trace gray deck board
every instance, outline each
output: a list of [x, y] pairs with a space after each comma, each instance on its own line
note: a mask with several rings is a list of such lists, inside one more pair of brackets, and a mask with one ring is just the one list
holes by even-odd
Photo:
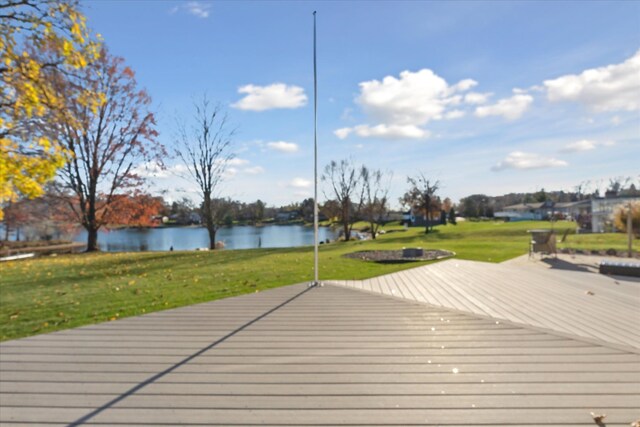
[[383, 280], [388, 285], [385, 290], [378, 289], [372, 280], [365, 280], [356, 286], [353, 281], [347, 282], [336, 281], [332, 283], [428, 304], [436, 306], [560, 332], [581, 337], [633, 347], [640, 348], [640, 289], [640, 281], [610, 277], [587, 272], [557, 270], [542, 267], [535, 262], [492, 264], [459, 260], [449, 260], [443, 262], [387, 275], [374, 280]]
[[429, 294], [408, 282], [412, 275], [404, 273], [400, 288], [394, 292], [392, 277], [385, 277], [370, 287], [398, 298], [389, 298], [369, 292], [330, 285], [309, 290], [299, 285], [92, 326], [0, 343], [0, 423], [4, 426], [31, 424], [67, 425], [82, 421], [88, 424], [219, 425], [509, 425], [582, 426], [594, 425], [589, 412], [607, 413], [607, 426], [627, 425], [640, 415], [640, 353], [528, 327], [398, 299], [440, 295], [460, 310], [479, 309], [483, 314], [508, 315], [509, 309], [490, 309], [489, 301], [471, 289], [455, 292], [440, 283], [438, 291]]
[[[130, 425], [133, 420], [144, 418], [146, 422], [158, 425], [163, 424], [199, 423], [210, 425], [274, 424], [279, 425], [314, 425], [318, 423], [338, 425], [435, 425], [457, 423], [470, 417], [476, 425], [508, 425], [513, 419], [514, 415], [532, 425], [558, 424], [567, 423], [586, 425], [594, 425], [589, 408], [495, 408], [407, 409], [392, 407], [379, 408], [337, 409], [260, 409], [254, 408], [250, 411], [246, 409], [174, 408], [138, 408], [116, 407], [95, 416], [95, 423], [124, 423]], [[87, 409], [71, 407], [65, 408], [49, 407], [47, 408], [32, 408], [25, 417], [26, 422], [62, 422], [83, 416]], [[628, 423], [629, 418], [620, 409], [607, 413], [607, 425]], [[23, 413], [23, 407], [6, 407], [3, 415], [12, 418]]]
[[[456, 383], [436, 384], [432, 383], [396, 384], [392, 387], [387, 384], [367, 384], [365, 388], [360, 384], [343, 383], [339, 384], [258, 384], [236, 383], [232, 384], [210, 383], [164, 383], [152, 383], [138, 394], [154, 394], [159, 395], [179, 393], [189, 395], [235, 395], [244, 396], [248, 399], [256, 395], [283, 396], [297, 395], [312, 396], [347, 396], [351, 395], [360, 396], [365, 400], [370, 396], [391, 395], [395, 396], [408, 395], [418, 395], [425, 396], [442, 394], [478, 396], [493, 395], [558, 395], [560, 401], [566, 396], [594, 395], [598, 396], [621, 395], [630, 395], [637, 399], [639, 391], [637, 383], [607, 383], [604, 390], [602, 383], [568, 382], [554, 384], [552, 388], [547, 383]], [[3, 382], [2, 393], [28, 395], [36, 393], [63, 394], [120, 394], [138, 383], [132, 382], [117, 383], [111, 382]]]
[[[449, 409], [482, 408], [486, 409], [517, 408], [565, 408], [569, 409], [605, 406], [609, 408], [623, 408], [633, 407], [638, 402], [633, 395], [619, 395], [601, 396], [595, 395], [563, 396], [559, 399], [559, 395], [537, 395], [533, 396], [513, 395], [497, 395], [471, 396], [432, 394], [433, 395], [372, 396], [364, 401], [360, 396], [339, 396], [325, 395], [320, 399], [316, 396], [291, 395], [286, 397], [286, 401], [280, 396], [271, 396], [259, 395], [251, 396], [251, 407], [258, 409], [337, 409], [375, 409], [395, 407], [417, 409]], [[196, 408], [217, 408], [242, 409], [247, 407], [247, 396], [175, 394], [137, 394], [123, 401], [118, 407], [127, 408], [174, 408], [179, 409]], [[73, 400], [73, 406], [77, 408], [92, 408], [97, 406], [106, 398], [116, 398], [117, 394], [42, 394], [18, 395], [11, 395], [4, 397], [5, 405], [10, 406], [26, 406], [69, 407], [69, 402]]]

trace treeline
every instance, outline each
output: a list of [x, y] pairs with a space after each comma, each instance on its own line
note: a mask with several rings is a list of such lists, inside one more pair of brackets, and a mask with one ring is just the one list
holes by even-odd
[[[308, 222], [313, 221], [313, 198], [307, 198], [300, 202], [292, 203], [278, 207], [274, 206], [268, 206], [260, 199], [249, 203], [227, 198], [216, 198], [211, 201], [218, 213], [219, 225], [229, 226], [236, 224], [256, 224], [274, 222], [282, 222], [301, 221]], [[202, 220], [202, 206], [198, 205], [188, 198], [184, 198], [170, 203], [165, 203], [158, 216], [162, 217], [164, 223], [183, 225], [200, 224]]]

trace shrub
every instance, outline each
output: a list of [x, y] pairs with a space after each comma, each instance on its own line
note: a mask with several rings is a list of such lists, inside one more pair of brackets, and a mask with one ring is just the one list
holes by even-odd
[[613, 219], [615, 227], [619, 230], [623, 232], [627, 232], [627, 217], [629, 210], [629, 204], [631, 205], [632, 225], [633, 234], [638, 238], [640, 238], [640, 201], [635, 201], [633, 202], [627, 203], [619, 205], [615, 208], [613, 215]]

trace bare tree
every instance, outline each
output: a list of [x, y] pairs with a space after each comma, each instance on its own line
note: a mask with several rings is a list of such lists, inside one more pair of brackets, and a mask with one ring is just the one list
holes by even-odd
[[382, 171], [378, 170], [369, 170], [366, 166], [362, 166], [360, 174], [364, 195], [364, 201], [362, 209], [362, 215], [365, 220], [369, 222], [372, 239], [376, 239], [376, 235], [383, 222], [387, 212], [389, 187], [392, 174], [388, 173], [388, 179]]
[[609, 178], [609, 184], [605, 192], [610, 192], [617, 195], [629, 185], [632, 181], [631, 177], [618, 176]]
[[[138, 88], [134, 73], [121, 58], [110, 55], [107, 50], [103, 49], [98, 60], [84, 68], [75, 75], [66, 74], [51, 70], [49, 76], [60, 98], [65, 100], [65, 115], [43, 124], [47, 131], [57, 136], [68, 155], [68, 161], [59, 174], [61, 182], [60, 194], [68, 203], [74, 217], [88, 231], [87, 251], [98, 251], [98, 230], [110, 222], [114, 212], [113, 205], [118, 197], [133, 193], [142, 183], [142, 178], [136, 174], [134, 165], [144, 162], [160, 165], [166, 152], [163, 146], [156, 141], [155, 117], [149, 110], [151, 99], [145, 91]], [[88, 91], [103, 94], [105, 100], [96, 106], [77, 101], [77, 93]]]
[[339, 162], [331, 161], [325, 168], [322, 180], [330, 183], [336, 200], [340, 206], [340, 218], [343, 228], [343, 233], [346, 241], [350, 240], [353, 224], [357, 219], [358, 214], [362, 208], [364, 195], [360, 172], [350, 159], [346, 159]]
[[574, 187], [574, 191], [576, 194], [577, 201], [583, 200], [587, 195], [588, 194], [588, 190], [591, 186], [591, 182], [587, 180], [588, 181], [583, 181]]
[[215, 249], [216, 233], [222, 221], [225, 210], [220, 198], [216, 196], [228, 165], [229, 161], [235, 157], [231, 150], [232, 137], [236, 134], [234, 129], [229, 129], [227, 115], [219, 105], [212, 106], [205, 94], [201, 101], [194, 102], [195, 112], [192, 125], [189, 129], [184, 122], [178, 125], [178, 133], [176, 153], [187, 169], [186, 177], [196, 184], [202, 196], [202, 221], [208, 232], [210, 241], [209, 249]]
[[407, 181], [410, 186], [409, 190], [408, 190], [399, 201], [404, 205], [411, 207], [414, 211], [423, 212], [425, 219], [425, 234], [429, 233], [431, 226], [431, 217], [432, 207], [435, 201], [436, 203], [435, 192], [440, 188], [440, 183], [438, 180], [432, 181], [426, 178], [424, 174], [421, 173], [415, 177], [407, 177]]
[[320, 212], [327, 217], [330, 221], [334, 218], [339, 217], [340, 213], [340, 205], [335, 199], [330, 199], [325, 201], [325, 203], [319, 206]]

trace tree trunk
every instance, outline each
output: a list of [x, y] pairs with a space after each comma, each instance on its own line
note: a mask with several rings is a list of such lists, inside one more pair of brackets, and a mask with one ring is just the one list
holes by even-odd
[[376, 223], [372, 222], [370, 224], [370, 230], [372, 237], [373, 240], [377, 239], [376, 238], [376, 234], [377, 230], [376, 229], [375, 224]]
[[351, 232], [349, 207], [348, 207], [347, 203], [350, 203], [347, 198], [347, 201], [343, 201], [342, 206], [342, 215], [343, 227], [345, 239], [345, 241], [349, 241]]
[[216, 231], [217, 231], [215, 226], [211, 226], [207, 225], [207, 230], [209, 235], [210, 243], [209, 249], [214, 250], [216, 249], [215, 243], [216, 241]]
[[86, 229], [88, 234], [87, 247], [86, 251], [89, 252], [94, 252], [99, 251], [98, 242], [98, 228], [94, 226], [88, 225], [90, 226], [85, 226]]
[[215, 250], [216, 239], [216, 231], [217, 231], [215, 223], [211, 197], [210, 193], [204, 193], [203, 214], [203, 222], [208, 232], [210, 241], [209, 248], [211, 250]]
[[429, 223], [430, 225], [430, 209], [431, 205], [430, 200], [431, 202], [431, 197], [428, 192], [428, 188], [424, 198], [425, 204], [425, 215], [426, 219], [425, 224], [425, 234], [428, 234], [430, 230]]
[[427, 209], [425, 216], [425, 234], [428, 234], [429, 232], [429, 213]]
[[[86, 222], [83, 224], [88, 234], [87, 248], [86, 251], [91, 252], [99, 251], [98, 242], [98, 232], [99, 226], [97, 225], [96, 212], [95, 190], [90, 192], [88, 199], [88, 208], [86, 212]], [[92, 189], [96, 186], [90, 185], [91, 189]]]

